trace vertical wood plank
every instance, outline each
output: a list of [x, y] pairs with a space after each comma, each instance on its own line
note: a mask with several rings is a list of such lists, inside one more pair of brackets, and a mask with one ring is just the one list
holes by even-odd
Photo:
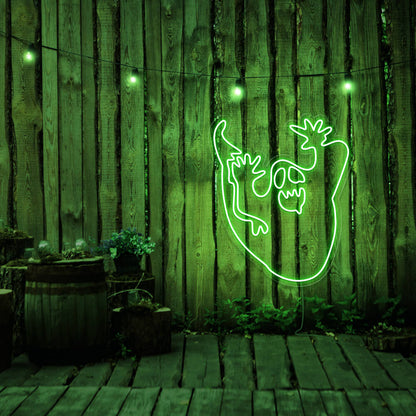
[[98, 57], [110, 62], [98, 61], [98, 135], [99, 157], [99, 198], [102, 238], [109, 238], [116, 229], [118, 222], [119, 183], [118, 182], [116, 141], [117, 135], [117, 121], [119, 106], [117, 81], [119, 67], [111, 62], [118, 60], [115, 55], [118, 30], [116, 26], [116, 18], [118, 14], [118, 1], [108, 0], [97, 0], [97, 37]]
[[151, 263], [151, 271], [155, 278], [155, 295], [158, 302], [163, 302], [163, 267], [164, 263], [163, 250], [163, 174], [162, 141], [162, 115], [161, 111], [162, 101], [162, 75], [157, 69], [162, 67], [161, 34], [161, 3], [149, 0], [145, 0], [145, 35], [146, 63], [147, 67], [156, 69], [153, 71], [147, 71], [147, 122], [148, 156], [149, 175], [148, 180], [149, 184], [148, 188], [149, 208], [149, 234], [156, 245], [155, 250], [150, 257]]
[[177, 314], [183, 315], [185, 310], [184, 269], [185, 256], [184, 247], [184, 173], [183, 138], [183, 103], [182, 78], [179, 74], [182, 69], [183, 49], [182, 27], [183, 23], [183, 0], [162, 0], [161, 24], [162, 30], [162, 68], [177, 72], [163, 72], [162, 77], [162, 118], [164, 182], [164, 248], [165, 270], [165, 303]]
[[[122, 222], [122, 227], [136, 227], [140, 233], [145, 234], [145, 177], [144, 124], [144, 82], [143, 71], [139, 72], [140, 76], [136, 83], [131, 83], [129, 78], [132, 68], [120, 68], [121, 74], [121, 100], [120, 104], [121, 124], [121, 158], [120, 162], [121, 180]], [[121, 63], [140, 68], [144, 66], [142, 1], [133, 2], [125, 0], [120, 0], [120, 41]]]
[[[247, 105], [247, 118], [246, 122], [247, 140], [247, 151], [252, 157], [261, 156], [263, 165], [259, 168], [270, 169], [270, 157], [271, 153], [269, 131], [269, 87], [270, 63], [268, 51], [270, 47], [268, 35], [267, 1], [245, 0], [246, 21], [247, 25], [245, 43], [246, 65]], [[247, 183], [246, 190], [247, 210], [266, 222], [269, 226], [269, 233], [265, 235], [261, 233], [257, 236], [252, 235], [249, 228], [248, 235], [248, 241], [250, 249], [259, 254], [267, 264], [271, 264], [272, 260], [271, 213], [271, 195], [261, 200], [254, 195], [251, 186]], [[254, 308], [263, 304], [272, 304], [272, 276], [250, 256], [249, 269], [249, 276], [250, 298]]]
[[[60, 194], [61, 208], [60, 212], [62, 231], [62, 243], [68, 242], [73, 247], [76, 239], [81, 237], [82, 233], [82, 105], [81, 57], [71, 54], [61, 53], [58, 60], [59, 84], [59, 120]], [[60, 49], [70, 52], [79, 54], [81, 50], [80, 1], [62, 0], [58, 3], [59, 22], [58, 39]]]
[[[9, 191], [9, 186], [11, 161], [8, 143], [9, 132], [8, 117], [8, 112], [5, 110], [9, 107], [8, 98], [10, 91], [10, 86], [7, 75], [7, 63], [9, 51], [9, 46], [6, 36], [0, 36], [0, 106], [3, 110], [0, 113], [0, 193], [1, 197], [0, 202], [0, 219], [4, 220], [6, 224], [9, 222], [8, 215]], [[1, 30], [7, 33], [7, 14], [6, 0], [0, 0], [0, 26]]]
[[[232, 101], [232, 86], [239, 77], [239, 68], [241, 64], [242, 56], [236, 44], [239, 33], [243, 28], [237, 22], [237, 7], [236, 2], [216, 1], [216, 19], [214, 31], [215, 35], [216, 58], [220, 64], [219, 78], [216, 84], [216, 92], [215, 96], [218, 114], [218, 120], [225, 119], [227, 123], [227, 129], [225, 133], [236, 147], [242, 149], [242, 128], [241, 107], [240, 102]], [[233, 299], [246, 296], [246, 260], [244, 248], [240, 246], [233, 234], [228, 223], [223, 203], [223, 196], [220, 188], [220, 170], [217, 169], [217, 215], [216, 222], [217, 252], [217, 301], [220, 306], [228, 299]], [[245, 234], [243, 222], [236, 231], [241, 235]], [[227, 78], [234, 75], [236, 80]], [[227, 204], [231, 204], [231, 200], [227, 200]], [[244, 187], [243, 182], [239, 186]], [[238, 226], [237, 222], [234, 226]]]
[[[24, 63], [23, 56], [27, 46], [18, 40], [12, 39], [12, 115], [16, 153], [15, 203], [17, 227], [33, 235], [36, 243], [43, 238], [43, 194], [41, 185], [39, 159], [40, 155], [39, 148], [39, 134], [42, 128], [42, 115], [36, 90], [36, 72], [34, 62]], [[35, 44], [36, 40], [36, 31], [38, 27], [38, 14], [33, 2], [29, 0], [21, 0], [12, 3], [11, 18], [12, 31], [14, 35]]]
[[354, 78], [355, 90], [351, 98], [352, 128], [354, 153], [355, 157], [354, 170], [355, 205], [354, 209], [356, 222], [356, 264], [358, 304], [363, 309], [369, 309], [373, 300], [388, 294], [386, 199], [385, 201], [383, 147], [383, 120], [381, 112], [381, 77], [378, 69], [368, 71], [354, 72], [355, 69], [368, 68], [380, 65], [379, 58], [379, 43], [377, 27], [378, 17], [376, 0], [361, 1], [357, 0], [352, 0], [350, 14], [351, 21], [350, 28], [352, 68]]
[[[280, 158], [286, 158], [290, 160], [295, 160], [295, 146], [296, 142], [293, 132], [287, 127], [296, 119], [296, 101], [295, 82], [293, 77], [287, 77], [294, 72], [296, 57], [293, 44], [296, 34], [296, 26], [295, 5], [293, 0], [275, 2], [275, 33], [276, 59], [276, 79], [275, 83], [276, 99], [276, 115], [277, 149]], [[280, 251], [278, 255], [279, 268], [284, 276], [296, 277], [297, 273], [298, 257], [296, 240], [297, 230], [297, 219], [292, 215], [286, 215], [282, 212], [277, 223], [279, 238]], [[299, 294], [298, 287], [281, 280], [278, 284], [278, 300], [279, 306], [294, 307]]]
[[[324, 263], [327, 253], [325, 198], [324, 154], [323, 147], [316, 146], [317, 154], [316, 166], [312, 172], [307, 172], [306, 187], [306, 201], [302, 213], [299, 217], [299, 248], [300, 276], [303, 278], [312, 276], [319, 271]], [[300, 75], [318, 74], [324, 72], [324, 65], [325, 45], [323, 35], [323, 3], [312, 0], [307, 0], [300, 3], [298, 30], [299, 34], [298, 43], [298, 66]], [[298, 125], [303, 125], [303, 119], [309, 117], [314, 121], [324, 116], [324, 77], [300, 76], [299, 85]], [[305, 287], [304, 292], [305, 296], [318, 296], [325, 299], [327, 295], [327, 279], [325, 274], [321, 274], [317, 279], [312, 281], [312, 285]], [[304, 142], [297, 136], [298, 150], [298, 164], [308, 166], [313, 158], [310, 151], [302, 151], [300, 145]]]
[[185, 0], [184, 21], [184, 69], [186, 73], [204, 74], [185, 76], [184, 91], [185, 173], [185, 204], [186, 248], [186, 274], [187, 310], [196, 318], [195, 325], [201, 324], [203, 320], [203, 315], [206, 309], [212, 310], [214, 303], [214, 277], [215, 247], [213, 235], [213, 160], [210, 133], [210, 79], [204, 75], [212, 73], [212, 59], [210, 25], [210, 2], [204, 2], [196, 3], [192, 0]]
[[[83, 58], [81, 66], [82, 76], [82, 127], [83, 131], [82, 146], [83, 168], [83, 193], [82, 197], [83, 205], [83, 237], [87, 239], [91, 238], [97, 241], [98, 237], [98, 212], [97, 189], [97, 165], [96, 150], [97, 144], [96, 137], [97, 133], [96, 126], [96, 82], [94, 74], [95, 66], [94, 61], [90, 58]], [[89, 57], [94, 57], [94, 18], [93, 2], [81, 1], [81, 50], [83, 54]]]
[[[59, 127], [58, 85], [58, 59], [57, 52], [45, 48], [42, 52], [42, 78], [48, 82], [42, 82], [42, 102], [43, 124], [43, 174], [45, 201], [48, 201], [45, 205], [45, 237], [50, 243], [54, 247], [58, 250], [60, 241], [59, 230], [59, 134], [58, 125]], [[53, 48], [57, 47], [58, 34], [57, 31], [57, 3], [47, 4], [43, 1], [41, 10], [42, 16], [42, 42], [47, 45]]]
[[[344, 181], [340, 188], [336, 199], [338, 214], [338, 230], [329, 274], [331, 291], [331, 302], [341, 301], [353, 293], [353, 278], [350, 259], [352, 247], [351, 242], [350, 185], [349, 172], [346, 172]], [[338, 1], [330, 0], [327, 4], [327, 34], [328, 48], [331, 52], [328, 56], [328, 72], [336, 73], [345, 70], [345, 46], [348, 41], [347, 25], [345, 16], [346, 4], [345, 0]], [[333, 129], [332, 135], [348, 143], [349, 139], [348, 122], [348, 97], [343, 88], [344, 74], [329, 75], [328, 84], [328, 118], [329, 124]], [[336, 147], [331, 151], [332, 145], [329, 148], [327, 172], [328, 182], [328, 191], [332, 192], [337, 182], [345, 160], [345, 149]]]
[[[391, 175], [393, 179], [395, 200], [394, 225], [393, 231], [397, 286], [397, 291], [402, 297], [404, 304], [410, 312], [415, 312], [414, 298], [416, 294], [416, 284], [413, 278], [409, 275], [409, 271], [416, 270], [416, 243], [415, 210], [413, 195], [414, 184], [413, 165], [414, 145], [412, 145], [412, 134], [415, 124], [415, 117], [412, 113], [412, 91], [409, 87], [411, 83], [411, 67], [407, 64], [392, 66], [392, 77], [394, 93], [394, 99], [392, 105], [391, 123], [389, 128], [391, 145], [395, 150], [395, 155], [390, 159], [396, 162]], [[410, 19], [406, 18], [410, 13], [410, 1], [405, 0], [398, 3], [390, 2], [389, 7], [391, 22], [391, 58], [393, 62], [407, 61], [411, 59], [411, 34]]]

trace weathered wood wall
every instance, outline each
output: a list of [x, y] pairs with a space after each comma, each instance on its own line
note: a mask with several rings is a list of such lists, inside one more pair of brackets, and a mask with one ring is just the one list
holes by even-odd
[[[37, 241], [47, 238], [57, 249], [79, 237], [103, 239], [122, 227], [134, 226], [150, 235], [158, 243], [146, 266], [157, 276], [156, 297], [182, 315], [189, 313], [200, 322], [205, 309], [213, 309], [216, 301], [248, 295], [255, 304], [293, 305], [300, 288], [273, 281], [268, 273], [247, 257], [230, 232], [222, 205], [212, 142], [212, 125], [223, 117], [228, 122], [228, 135], [235, 145], [269, 159], [281, 155], [297, 158], [297, 142], [287, 126], [306, 117], [324, 117], [334, 129], [334, 136], [347, 140], [351, 151], [348, 177], [338, 199], [341, 221], [336, 250], [324, 279], [304, 289], [304, 293], [338, 301], [356, 291], [361, 308], [369, 310], [376, 297], [402, 295], [409, 306], [416, 294], [416, 241], [414, 180], [416, 176], [415, 5], [411, 0], [321, 0], [159, 0], [88, 0], [0, 0], [0, 216], [9, 224], [32, 233]], [[262, 216], [273, 222], [274, 236], [251, 243], [285, 273], [314, 273], [317, 258], [327, 249], [328, 221], [321, 203], [332, 190], [343, 162], [338, 153], [329, 151], [309, 185], [314, 192], [308, 215], [286, 221], [276, 215], [274, 204], [263, 206]], [[230, 89], [239, 77], [247, 87], [245, 97], [240, 103], [231, 100]], [[22, 55], [30, 42], [39, 50], [35, 63], [24, 63]], [[344, 71], [350, 71], [355, 85], [350, 95], [343, 93]], [[241, 203], [249, 210], [257, 204], [248, 188]], [[133, 86], [126, 81], [132, 66], [139, 69], [139, 82]]]

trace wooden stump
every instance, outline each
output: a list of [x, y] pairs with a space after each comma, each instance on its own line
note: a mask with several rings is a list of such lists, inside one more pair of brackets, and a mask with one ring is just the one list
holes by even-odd
[[12, 350], [12, 342], [13, 320], [13, 291], [6, 289], [0, 289], [0, 372], [7, 368], [11, 366]]
[[9, 289], [14, 292], [13, 301], [14, 318], [13, 323], [13, 355], [16, 356], [22, 353], [25, 349], [25, 335], [24, 312], [25, 282], [25, 278], [27, 270], [27, 267], [14, 267], [0, 266], [0, 289]]
[[24, 254], [25, 248], [29, 248], [33, 247], [33, 243], [34, 241], [33, 237], [17, 237], [13, 238], [0, 238], [0, 265], [5, 264], [9, 261], [14, 259], [23, 258]]
[[137, 355], [150, 355], [171, 352], [171, 309], [164, 307], [154, 311], [142, 309], [135, 309], [131, 307], [127, 308], [118, 308], [113, 310], [112, 319], [112, 326], [114, 334], [119, 333], [124, 336], [128, 347]]

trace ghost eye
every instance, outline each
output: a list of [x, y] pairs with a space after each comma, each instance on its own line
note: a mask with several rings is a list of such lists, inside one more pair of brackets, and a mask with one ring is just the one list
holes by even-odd
[[273, 179], [274, 186], [278, 189], [280, 189], [283, 187], [285, 180], [286, 173], [284, 168], [279, 168], [275, 173]]
[[288, 178], [290, 182], [294, 184], [301, 183], [305, 183], [305, 177], [303, 173], [298, 169], [294, 167], [290, 167], [288, 173]]

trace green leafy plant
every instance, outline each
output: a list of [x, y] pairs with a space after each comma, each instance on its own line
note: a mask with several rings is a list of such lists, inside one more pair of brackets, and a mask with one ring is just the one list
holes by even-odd
[[373, 303], [376, 305], [381, 305], [382, 310], [384, 310], [381, 320], [385, 322], [386, 324], [391, 325], [404, 325], [405, 321], [406, 308], [402, 306], [401, 296], [397, 296], [392, 298], [384, 297], [378, 299]]
[[337, 318], [334, 312], [334, 305], [328, 304], [325, 299], [315, 296], [313, 297], [305, 297], [307, 315], [311, 321], [311, 324], [317, 328], [323, 331], [327, 331], [333, 329], [336, 325]]
[[117, 346], [117, 355], [119, 355], [123, 360], [131, 356], [132, 360], [136, 360], [136, 356], [132, 356], [132, 350], [126, 346], [126, 336], [120, 333], [116, 333], [115, 335], [115, 339]]
[[132, 254], [139, 258], [144, 254], [148, 254], [154, 251], [155, 243], [151, 241], [151, 237], [145, 237], [134, 228], [123, 229], [118, 233], [113, 233], [110, 239], [102, 241], [101, 245], [97, 248], [97, 252], [103, 254], [110, 254], [113, 259], [117, 258], [123, 254]]
[[357, 327], [363, 322], [363, 317], [358, 308], [357, 302], [356, 293], [354, 293], [343, 301], [339, 301], [336, 305], [342, 306], [341, 313], [341, 329], [348, 334], [355, 334]]

